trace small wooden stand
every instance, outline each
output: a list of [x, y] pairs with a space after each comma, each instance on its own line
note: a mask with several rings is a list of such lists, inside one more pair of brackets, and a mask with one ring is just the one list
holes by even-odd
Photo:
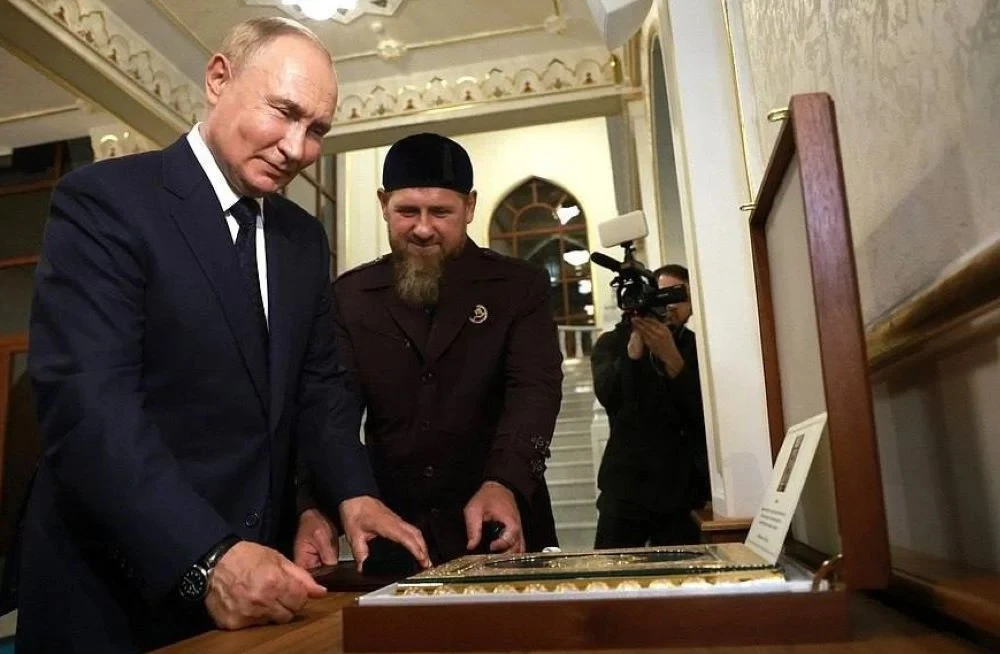
[[398, 652], [572, 650], [627, 648], [700, 647], [846, 641], [849, 637], [848, 594], [843, 590], [811, 593], [776, 593], [753, 596], [709, 595], [685, 597], [627, 600], [517, 602], [502, 604], [474, 604], [423, 606], [348, 606], [343, 609], [343, 644], [345, 652]]
[[752, 522], [752, 518], [715, 518], [711, 505], [691, 511], [691, 516], [699, 529], [701, 543], [705, 544], [735, 542], [744, 542]]

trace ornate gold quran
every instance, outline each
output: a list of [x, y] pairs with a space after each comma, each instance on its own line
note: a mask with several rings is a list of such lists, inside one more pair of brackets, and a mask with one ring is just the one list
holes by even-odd
[[555, 552], [514, 555], [472, 555], [460, 558], [409, 577], [395, 586], [394, 594], [408, 596], [449, 595], [561, 593], [578, 592], [664, 590], [672, 588], [742, 584], [782, 581], [784, 576], [780, 568], [769, 564], [742, 544], [719, 544], [604, 550], [589, 552]]

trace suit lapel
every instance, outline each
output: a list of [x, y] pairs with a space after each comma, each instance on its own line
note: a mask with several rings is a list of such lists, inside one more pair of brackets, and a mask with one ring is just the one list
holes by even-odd
[[[420, 320], [426, 320], [424, 316], [406, 306], [398, 296], [394, 289], [392, 261], [387, 257], [376, 264], [378, 268], [369, 280], [361, 287], [367, 292], [375, 293], [380, 300], [379, 304], [385, 309], [387, 316], [398, 328], [422, 358], [426, 360], [427, 338], [427, 326]], [[377, 328], [370, 319], [366, 319], [365, 323]], [[381, 320], [383, 316], [379, 316], [376, 320]]]
[[164, 185], [174, 196], [169, 208], [171, 218], [175, 221], [217, 296], [263, 408], [267, 410], [269, 398], [267, 390], [267, 363], [257, 344], [257, 323], [254, 318], [254, 309], [244, 289], [236, 253], [222, 209], [211, 185], [186, 141], [183, 137], [164, 151]]
[[277, 427], [284, 404], [283, 400], [287, 383], [289, 362], [288, 355], [290, 350], [294, 316], [291, 310], [297, 306], [297, 287], [295, 280], [296, 247], [287, 230], [287, 226], [274, 202], [265, 198], [264, 215], [269, 307], [270, 399], [270, 425], [272, 430]]
[[[427, 359], [428, 342], [426, 316], [407, 308], [398, 297], [394, 290], [390, 288], [385, 293], [385, 305], [392, 319], [404, 333], [411, 344], [418, 352], [423, 359]], [[423, 320], [424, 324], [419, 323]]]
[[461, 255], [447, 265], [438, 304], [439, 309], [434, 319], [428, 342], [426, 358], [428, 362], [435, 361], [443, 355], [465, 325], [470, 324], [470, 319], [477, 304], [482, 299], [477, 297], [477, 287], [475, 273], [475, 263], [479, 258], [480, 250], [469, 238]]

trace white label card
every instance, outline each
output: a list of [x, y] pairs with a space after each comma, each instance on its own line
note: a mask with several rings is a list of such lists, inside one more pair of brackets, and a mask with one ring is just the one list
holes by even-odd
[[826, 412], [791, 427], [787, 431], [760, 508], [751, 525], [745, 545], [773, 565], [777, 562], [797, 506], [818, 445], [825, 431], [827, 420]]

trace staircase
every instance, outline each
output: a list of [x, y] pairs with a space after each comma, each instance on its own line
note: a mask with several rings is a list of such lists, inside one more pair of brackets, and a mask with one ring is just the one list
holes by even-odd
[[[546, 480], [550, 491], [560, 548], [566, 550], [592, 549], [596, 530], [596, 467], [599, 463], [599, 452], [592, 434], [595, 421], [595, 403], [589, 357], [590, 345], [597, 336], [594, 327], [559, 327], [564, 359], [563, 399], [551, 446], [551, 458], [547, 461]], [[598, 406], [598, 424], [604, 412]]]

